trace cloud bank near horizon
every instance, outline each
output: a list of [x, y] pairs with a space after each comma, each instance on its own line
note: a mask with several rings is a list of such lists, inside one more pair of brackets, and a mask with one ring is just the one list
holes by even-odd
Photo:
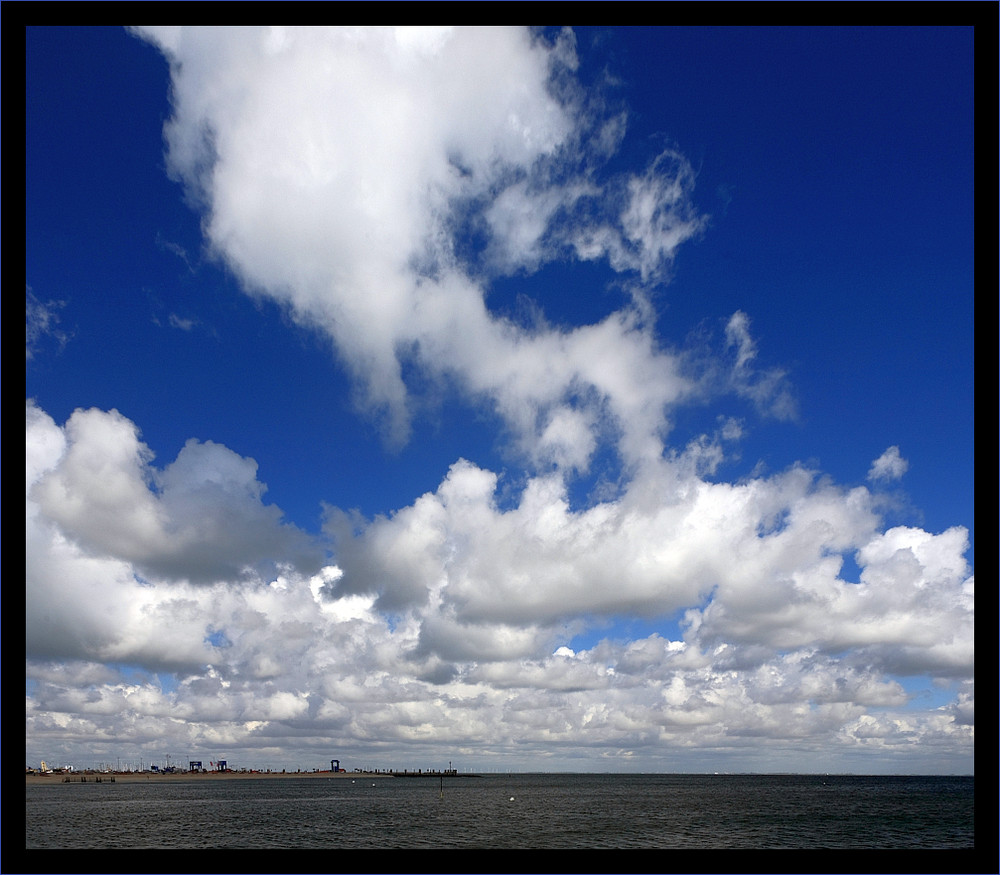
[[[356, 382], [359, 409], [379, 420], [388, 448], [405, 448], [424, 392], [454, 391], [504, 424], [505, 458], [518, 467], [519, 492], [501, 501], [500, 474], [469, 458], [457, 458], [433, 490], [371, 519], [330, 501], [317, 532], [301, 531], [266, 499], [265, 473], [241, 449], [193, 439], [160, 467], [135, 424], [114, 410], [79, 410], [61, 425], [30, 400], [26, 403], [27, 655], [36, 686], [28, 702], [28, 737], [55, 738], [66, 720], [109, 745], [167, 735], [188, 746], [265, 751], [324, 748], [330, 737], [393, 749], [441, 742], [469, 750], [603, 749], [618, 757], [687, 749], [843, 752], [973, 751], [974, 586], [965, 528], [884, 527], [878, 485], [899, 481], [908, 465], [895, 445], [872, 463], [868, 486], [840, 486], [804, 464], [727, 483], [714, 476], [742, 436], [740, 420], [721, 416], [716, 430], [675, 445], [671, 422], [678, 409], [738, 395], [763, 416], [794, 418], [794, 395], [785, 372], [759, 368], [748, 313], [729, 315], [722, 349], [671, 349], [656, 334], [657, 289], [669, 280], [677, 248], [704, 232], [706, 219], [693, 205], [694, 172], [682, 155], [663, 149], [637, 173], [612, 170], [629, 118], [576, 78], [578, 60], [572, 31], [545, 36], [522, 29], [137, 28], [170, 62], [173, 114], [165, 129], [168, 166], [202, 214], [206, 245], [252, 295], [268, 297], [326, 336]], [[520, 320], [490, 307], [491, 282], [568, 259], [603, 263], [615, 274], [623, 303], [592, 323], [564, 324], [547, 319], [543, 300]], [[913, 711], [905, 678], [927, 677], [958, 690], [948, 705]], [[622, 617], [669, 621], [676, 630], [623, 639], [593, 635]], [[571, 487], [610, 453], [613, 473], [581, 505]]]

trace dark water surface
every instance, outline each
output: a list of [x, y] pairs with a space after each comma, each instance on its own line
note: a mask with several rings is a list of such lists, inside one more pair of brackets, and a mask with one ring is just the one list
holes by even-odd
[[208, 849], [212, 848], [269, 849], [435, 849], [458, 848], [515, 849], [819, 849], [972, 849], [974, 844], [974, 777], [897, 776], [516, 774], [445, 778], [443, 788], [438, 778], [301, 778], [121, 783], [65, 783], [26, 787], [26, 848], [31, 849]]

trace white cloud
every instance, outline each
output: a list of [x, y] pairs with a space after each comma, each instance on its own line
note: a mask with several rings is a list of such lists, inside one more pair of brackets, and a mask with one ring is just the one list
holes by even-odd
[[[454, 246], [455, 232], [483, 220], [490, 229], [487, 263], [500, 270], [537, 266], [573, 247], [586, 258], [607, 258], [615, 269], [646, 279], [663, 274], [681, 241], [699, 232], [703, 223], [690, 202], [693, 173], [677, 154], [660, 155], [641, 176], [601, 178], [597, 167], [609, 141], [595, 151], [589, 144], [591, 129], [611, 124], [588, 110], [567, 76], [576, 65], [572, 36], [566, 32], [550, 43], [520, 28], [394, 29], [175, 29], [146, 28], [142, 33], [162, 47], [172, 63], [174, 115], [167, 127], [170, 167], [206, 205], [208, 241], [249, 288], [289, 304], [296, 316], [328, 331], [362, 387], [368, 408], [383, 413], [390, 441], [404, 442], [409, 432], [408, 389], [402, 380], [401, 359], [411, 360], [432, 375], [450, 377], [476, 397], [488, 397], [522, 439], [529, 456], [585, 468], [588, 442], [578, 430], [604, 423], [594, 410], [605, 403], [620, 427], [643, 428], [644, 437], [629, 436], [628, 452], [657, 452], [664, 405], [677, 399], [680, 388], [677, 359], [657, 349], [649, 330], [627, 309], [582, 332], [527, 331], [489, 312], [475, 265], [466, 263]], [[570, 447], [539, 422], [566, 424], [566, 413], [552, 414], [571, 395], [588, 398], [589, 411], [577, 414]], [[594, 344], [602, 345], [595, 360], [587, 358]], [[641, 407], [641, 422], [630, 418]]]
[[573, 134], [572, 116], [549, 92], [550, 79], [567, 55], [518, 28], [440, 30], [323, 28], [287, 28], [278, 37], [270, 28], [147, 29], [144, 35], [159, 42], [172, 61], [175, 113], [167, 128], [171, 167], [209, 208], [208, 238], [217, 252], [249, 287], [289, 303], [298, 316], [331, 332], [343, 356], [365, 386], [371, 404], [388, 412], [392, 436], [401, 441], [407, 434], [406, 393], [399, 376], [398, 346], [412, 340], [407, 329], [417, 305], [417, 265], [445, 271], [455, 268], [447, 232], [454, 202], [471, 202], [533, 168], [568, 142]]
[[868, 473], [868, 479], [872, 481], [899, 480], [908, 469], [909, 463], [900, 456], [899, 446], [891, 446], [877, 459], [873, 462]]
[[[421, 646], [455, 660], [454, 637], [464, 634], [463, 656], [482, 662], [497, 658], [488, 624], [550, 627], [579, 618], [619, 615], [669, 616], [685, 609], [692, 641], [708, 647], [720, 642], [767, 660], [782, 651], [814, 648], [830, 654], [860, 648], [886, 672], [945, 674], [972, 670], [972, 596], [964, 530], [955, 529], [936, 537], [918, 530], [880, 532], [872, 498], [865, 489], [840, 490], [802, 469], [737, 485], [706, 483], [684, 464], [664, 463], [616, 499], [571, 512], [561, 479], [549, 476], [530, 480], [517, 507], [502, 510], [496, 505], [497, 477], [465, 461], [455, 465], [436, 493], [424, 495], [409, 508], [367, 523], [336, 513], [330, 521], [344, 573], [335, 590], [376, 596], [384, 609], [448, 616], [446, 627], [436, 618], [422, 623]], [[521, 656], [536, 656], [551, 644], [536, 628], [535, 637], [521, 639]], [[853, 554], [862, 567], [860, 584], [839, 577], [844, 555]], [[645, 500], [651, 488], [661, 497], [654, 505]]]
[[[26, 415], [29, 467], [40, 474], [29, 486], [29, 496], [39, 511], [66, 537], [97, 558], [111, 556], [133, 563], [141, 573], [200, 582], [254, 576], [283, 562], [318, 569], [320, 552], [302, 532], [283, 522], [280, 509], [261, 501], [266, 487], [256, 479], [256, 464], [215, 443], [189, 440], [174, 462], [161, 471], [152, 467], [152, 453], [140, 440], [136, 426], [116, 411], [78, 410], [69, 418], [60, 440], [50, 419], [29, 400]], [[47, 458], [42, 455], [43, 446], [51, 453]]]

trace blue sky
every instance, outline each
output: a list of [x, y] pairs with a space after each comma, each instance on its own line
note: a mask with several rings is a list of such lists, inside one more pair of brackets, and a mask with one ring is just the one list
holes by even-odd
[[27, 759], [88, 761], [172, 748], [253, 767], [384, 754], [414, 766], [581, 768], [596, 750], [603, 770], [760, 770], [972, 771], [973, 738], [973, 37], [971, 28], [613, 28], [570, 31], [341, 31], [28, 28], [26, 45]]

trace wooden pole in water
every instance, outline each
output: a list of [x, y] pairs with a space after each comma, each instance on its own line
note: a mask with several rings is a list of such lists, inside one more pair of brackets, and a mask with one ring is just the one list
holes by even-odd
[[439, 798], [443, 798], [443, 775], [441, 775], [440, 778], [440, 787]]

